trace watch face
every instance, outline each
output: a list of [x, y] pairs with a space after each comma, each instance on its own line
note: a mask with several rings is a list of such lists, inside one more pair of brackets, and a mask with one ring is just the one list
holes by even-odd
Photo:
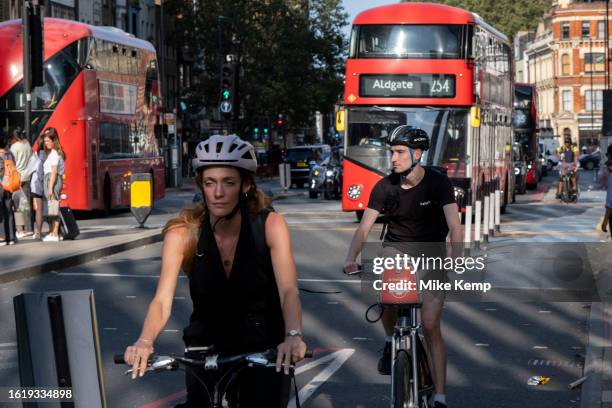
[[299, 332], [296, 330], [290, 330], [288, 333], [289, 336], [294, 336], [299, 335]]

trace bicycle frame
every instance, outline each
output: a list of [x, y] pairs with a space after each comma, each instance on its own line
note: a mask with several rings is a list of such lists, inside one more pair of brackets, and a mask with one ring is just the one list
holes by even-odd
[[[411, 357], [412, 385], [411, 401], [407, 401], [409, 408], [415, 408], [419, 407], [419, 401], [422, 396], [422, 391], [428, 392], [425, 390], [420, 390], [420, 379], [418, 365], [420, 359], [427, 358], [427, 356], [420, 356], [419, 351], [418, 342], [420, 342], [419, 334], [421, 327], [418, 317], [418, 309], [422, 306], [419, 304], [411, 304], [398, 307], [398, 318], [394, 330], [391, 359], [392, 364], [391, 371], [391, 384], [395, 384], [395, 363], [398, 351], [406, 351]], [[391, 403], [394, 404], [396, 398], [394, 385], [391, 388]]]

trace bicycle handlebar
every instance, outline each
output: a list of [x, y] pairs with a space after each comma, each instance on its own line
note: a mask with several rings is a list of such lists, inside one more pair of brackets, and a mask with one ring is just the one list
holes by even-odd
[[[170, 370], [178, 368], [179, 363], [186, 365], [201, 366], [206, 370], [213, 370], [217, 369], [219, 365], [225, 365], [236, 362], [243, 361], [256, 365], [263, 366], [275, 366], [276, 362], [277, 352], [274, 348], [261, 352], [240, 354], [221, 357], [217, 354], [211, 354], [206, 356], [202, 359], [196, 359], [173, 355], [163, 355], [153, 354], [149, 356], [147, 371], [153, 371], [165, 369]], [[113, 359], [115, 364], [126, 364], [123, 354], [114, 354]], [[304, 358], [313, 358], [313, 350], [307, 350], [305, 354]], [[131, 373], [131, 369], [126, 372], [126, 374]]]

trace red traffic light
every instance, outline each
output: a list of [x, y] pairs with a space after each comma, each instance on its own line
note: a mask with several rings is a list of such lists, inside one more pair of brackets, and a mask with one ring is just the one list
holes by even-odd
[[276, 121], [277, 125], [282, 126], [284, 124], [284, 120], [283, 119], [279, 119]]

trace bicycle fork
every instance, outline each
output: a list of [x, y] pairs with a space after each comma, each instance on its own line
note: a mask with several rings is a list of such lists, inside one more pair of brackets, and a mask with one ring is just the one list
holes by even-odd
[[[391, 368], [391, 384], [395, 384], [395, 366], [397, 351], [406, 351], [411, 358], [411, 365], [410, 369], [412, 373], [410, 386], [412, 389], [410, 401], [408, 401], [407, 408], [415, 408], [419, 407], [419, 387], [418, 364], [419, 354], [418, 356], [417, 338], [420, 327], [417, 314], [417, 307], [410, 308], [410, 316], [401, 308], [398, 312], [398, 319], [392, 341]], [[391, 388], [391, 401], [394, 402], [396, 397], [393, 385]]]

